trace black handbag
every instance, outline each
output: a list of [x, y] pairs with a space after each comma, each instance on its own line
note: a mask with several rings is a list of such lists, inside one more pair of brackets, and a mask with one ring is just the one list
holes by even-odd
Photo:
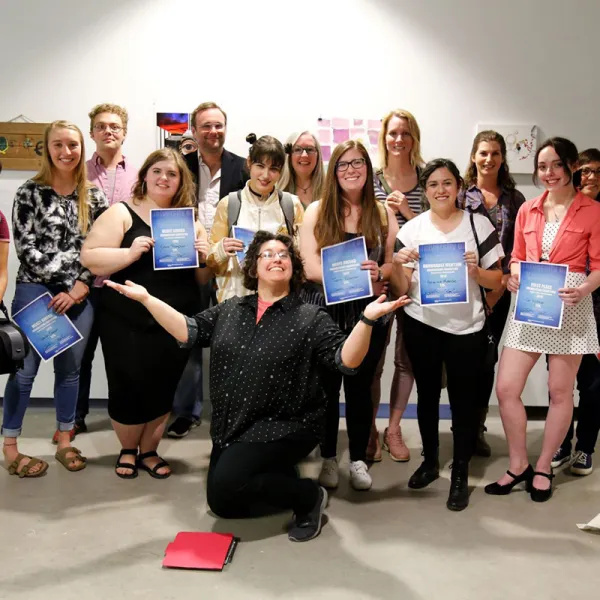
[[26, 336], [20, 328], [10, 320], [6, 307], [2, 301], [0, 307], [1, 314], [0, 315], [0, 374], [13, 374], [18, 370], [23, 368], [24, 361], [29, 351], [29, 343]]
[[[484, 289], [480, 285], [479, 287], [485, 316], [484, 331], [486, 335], [486, 344], [484, 352], [484, 368], [488, 370], [493, 370], [498, 360], [498, 347], [490, 326], [488, 317], [490, 312], [489, 306], [488, 306]], [[480, 246], [478, 237], [474, 223], [473, 213], [469, 213], [471, 227], [475, 240], [479, 256], [481, 258]]]

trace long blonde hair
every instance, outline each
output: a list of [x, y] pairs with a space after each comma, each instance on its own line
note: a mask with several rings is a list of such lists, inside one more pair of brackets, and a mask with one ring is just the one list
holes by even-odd
[[361, 199], [361, 214], [358, 224], [357, 230], [359, 234], [365, 236], [367, 247], [375, 247], [380, 241], [385, 228], [374, 192], [372, 164], [368, 153], [362, 142], [358, 140], [348, 140], [338, 145], [332, 153], [327, 170], [323, 194], [319, 207], [319, 215], [314, 230], [314, 234], [319, 249], [345, 241], [345, 207], [337, 177], [336, 170], [337, 164], [342, 155], [351, 149], [357, 149], [366, 161], [367, 176]]
[[60, 129], [67, 129], [77, 132], [80, 138], [81, 152], [80, 160], [74, 171], [78, 202], [78, 225], [81, 233], [84, 235], [88, 232], [90, 225], [90, 206], [88, 200], [88, 192], [94, 186], [87, 181], [87, 174], [85, 158], [85, 146], [83, 136], [81, 131], [75, 124], [65, 120], [58, 120], [49, 124], [44, 133], [44, 149], [41, 160], [42, 164], [41, 168], [37, 175], [33, 177], [33, 181], [42, 185], [52, 186], [52, 182], [55, 172], [55, 167], [51, 160], [48, 145], [51, 132]]
[[420, 140], [421, 135], [419, 127], [415, 117], [409, 111], [402, 109], [394, 109], [384, 116], [382, 122], [382, 126], [379, 134], [378, 143], [379, 158], [381, 162], [380, 168], [385, 169], [388, 164], [388, 152], [386, 142], [388, 127], [390, 120], [395, 116], [407, 120], [408, 128], [413, 140], [413, 145], [410, 154], [410, 162], [413, 167], [419, 167], [424, 165], [424, 161], [421, 155]]
[[148, 172], [151, 167], [158, 162], [163, 161], [174, 160], [180, 175], [180, 181], [178, 189], [171, 202], [171, 207], [176, 208], [191, 207], [195, 206], [195, 186], [193, 178], [185, 162], [180, 153], [171, 148], [163, 148], [154, 151], [148, 156], [139, 171], [137, 180], [132, 189], [132, 198], [134, 203], [138, 204], [144, 200], [146, 195], [146, 188], [145, 179]]
[[286, 154], [286, 159], [282, 174], [277, 184], [277, 189], [295, 194], [297, 190], [296, 175], [292, 165], [292, 149], [302, 135], [307, 134], [312, 137], [317, 151], [317, 163], [311, 175], [312, 193], [313, 200], [320, 200], [323, 194], [324, 180], [324, 170], [321, 147], [315, 135], [311, 132], [307, 130], [305, 131], [292, 133], [287, 139], [285, 146]]

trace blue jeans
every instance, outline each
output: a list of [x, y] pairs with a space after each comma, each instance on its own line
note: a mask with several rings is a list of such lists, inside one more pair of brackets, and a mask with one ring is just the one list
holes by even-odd
[[[93, 307], [87, 299], [82, 304], [74, 306], [66, 313], [82, 335], [83, 339], [53, 359], [55, 377], [54, 396], [56, 411], [57, 429], [61, 431], [69, 431], [73, 428], [78, 391], [80, 367], [87, 340], [93, 321]], [[5, 389], [4, 398], [2, 435], [9, 437], [18, 437], [21, 433], [24, 416], [29, 403], [32, 388], [41, 360], [36, 351], [32, 347], [24, 362], [24, 368], [9, 377]], [[53, 296], [56, 291], [41, 284], [29, 283], [17, 283], [15, 294], [12, 304], [12, 315], [48, 290]]]
[[[178, 385], [174, 399], [172, 411], [176, 417], [182, 417], [191, 420], [196, 421], [200, 420], [203, 406], [203, 387], [202, 364], [202, 348], [198, 346], [193, 346], [187, 363]], [[200, 285], [200, 311], [208, 309], [211, 303], [216, 304], [216, 296], [213, 281]]]
[[192, 349], [187, 363], [181, 377], [175, 394], [172, 411], [177, 417], [182, 417], [191, 420], [196, 421], [200, 420], [203, 403], [202, 351], [202, 347], [195, 345]]

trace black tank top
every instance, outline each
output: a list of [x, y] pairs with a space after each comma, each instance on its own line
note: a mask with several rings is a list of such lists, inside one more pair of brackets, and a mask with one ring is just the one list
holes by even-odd
[[[153, 253], [151, 249], [142, 255], [137, 261], [110, 276], [110, 280], [123, 284], [128, 280], [145, 287], [151, 295], [163, 301], [185, 315], [191, 316], [200, 311], [200, 297], [199, 286], [195, 278], [195, 268], [154, 271], [153, 264]], [[131, 322], [138, 327], [144, 327], [159, 326], [144, 306], [105, 286], [102, 298], [102, 308], [117, 317]], [[132, 227], [125, 233], [120, 248], [130, 248], [136, 237], [143, 236], [151, 237], [151, 229], [125, 201], [124, 204], [132, 216]]]

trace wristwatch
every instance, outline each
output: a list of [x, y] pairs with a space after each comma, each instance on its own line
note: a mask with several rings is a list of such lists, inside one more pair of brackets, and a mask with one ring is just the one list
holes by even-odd
[[361, 321], [367, 325], [372, 327], [376, 325], [377, 324], [377, 320], [373, 320], [368, 318], [364, 315], [364, 312], [361, 312], [359, 319]]

